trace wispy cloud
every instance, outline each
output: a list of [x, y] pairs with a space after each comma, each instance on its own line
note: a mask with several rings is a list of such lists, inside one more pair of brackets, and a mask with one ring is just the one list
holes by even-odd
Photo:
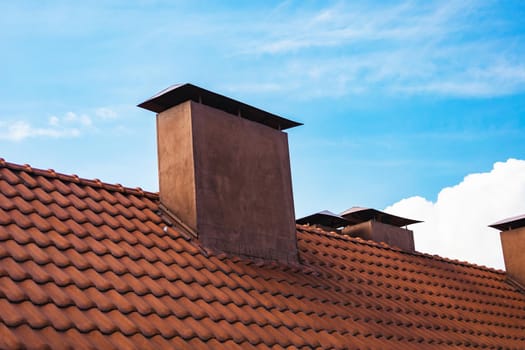
[[[505, 34], [506, 22], [500, 18], [488, 16], [494, 12], [494, 2], [460, 1], [437, 1], [421, 2], [404, 1], [391, 4], [371, 5], [338, 3], [319, 9], [304, 8], [289, 5], [281, 7], [269, 18], [260, 19], [251, 26], [250, 37], [238, 42], [237, 53], [242, 56], [270, 58], [281, 63], [282, 71], [257, 77], [262, 93], [267, 92], [268, 83], [297, 86], [301, 93], [342, 95], [366, 93], [372, 91], [406, 95], [423, 94], [464, 97], [486, 97], [506, 95], [525, 91], [525, 67], [522, 62], [525, 50], [522, 44], [525, 40], [521, 33]], [[320, 91], [311, 91], [314, 85], [325, 87]]]
[[76, 128], [59, 128], [50, 124], [45, 127], [36, 127], [25, 121], [14, 121], [12, 122], [0, 122], [0, 139], [11, 141], [21, 141], [25, 139], [37, 137], [48, 137], [52, 138], [71, 137], [75, 137], [80, 135], [80, 130]]
[[[481, 98], [514, 94], [525, 91], [523, 58], [525, 54], [525, 38], [520, 17], [505, 12], [501, 3], [492, 0], [426, 1], [399, 0], [384, 2], [284, 1], [272, 8], [267, 5], [254, 4], [238, 6], [205, 5], [204, 9], [189, 2], [159, 2], [154, 11], [147, 5], [129, 7], [124, 13], [115, 6], [72, 6], [61, 1], [53, 7], [41, 6], [30, 9], [33, 16], [14, 16], [21, 12], [16, 4], [7, 7], [0, 25], [15, 44], [35, 35], [64, 39], [76, 36], [97, 37], [96, 46], [102, 58], [119, 47], [117, 59], [106, 60], [115, 66], [110, 75], [115, 79], [135, 79], [142, 76], [143, 81], [165, 80], [166, 72], [175, 72], [176, 76], [204, 82], [223, 80], [229, 86], [212, 86], [216, 88], [272, 94], [285, 90], [290, 94], [306, 98], [329, 95], [342, 96], [367, 94], [420, 95], [472, 98]], [[108, 75], [103, 69], [84, 70], [90, 78], [105, 81]], [[89, 17], [91, 23], [78, 22], [78, 13], [97, 14]], [[26, 23], [38, 23], [42, 30], [35, 34]], [[169, 20], [176, 12], [185, 12], [177, 21]], [[173, 56], [182, 46], [185, 52], [174, 61]], [[144, 56], [145, 52], [155, 52], [155, 58]], [[190, 66], [203, 68], [192, 70], [180, 68]], [[129, 33], [125, 35], [106, 35], [106, 33]], [[17, 52], [6, 45], [5, 51]], [[21, 27], [14, 31], [7, 30], [14, 26]], [[79, 60], [86, 55], [78, 52]], [[63, 32], [62, 27], [72, 28]]]
[[483, 97], [502, 96], [525, 90], [525, 66], [520, 63], [508, 63], [500, 63], [482, 68], [476, 67], [459, 72], [446, 76], [441, 79], [434, 79], [422, 82], [417, 82], [396, 87], [396, 90], [408, 93], [426, 94], [429, 93], [441, 95], [472, 97]]
[[105, 120], [112, 120], [117, 118], [118, 116], [117, 112], [114, 110], [107, 107], [100, 107], [102, 108], [98, 108], [95, 110], [95, 114], [96, 116]]
[[469, 2], [461, 2], [420, 5], [409, 2], [401, 2], [390, 6], [367, 6], [359, 5], [349, 6], [341, 4], [332, 5], [323, 9], [304, 12], [300, 11], [290, 14], [289, 10], [276, 17], [267, 28], [275, 28], [271, 30], [264, 30], [260, 37], [241, 52], [248, 54], [258, 54], [263, 53], [276, 54], [322, 47], [328, 47], [363, 44], [381, 41], [388, 42], [392, 45], [401, 42], [406, 44], [411, 41], [419, 43], [429, 39], [440, 40], [455, 32], [461, 31], [462, 27], [456, 20], [465, 16], [465, 12], [470, 9]]
[[4, 121], [0, 122], [0, 140], [19, 142], [27, 139], [36, 138], [68, 138], [79, 137], [84, 133], [89, 131], [96, 130], [96, 122], [110, 119], [114, 119], [118, 116], [116, 112], [109, 108], [99, 108], [94, 111], [94, 118], [86, 114], [80, 114], [72, 112], [68, 112], [61, 116], [54, 115], [49, 117], [46, 124], [40, 125], [36, 125], [29, 120], [18, 120]]

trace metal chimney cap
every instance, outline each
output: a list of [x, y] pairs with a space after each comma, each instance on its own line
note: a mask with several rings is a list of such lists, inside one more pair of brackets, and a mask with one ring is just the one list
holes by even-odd
[[490, 225], [487, 226], [503, 231], [511, 230], [525, 226], [525, 214], [521, 214], [523, 215], [520, 215], [504, 219]]
[[323, 211], [312, 214], [296, 220], [296, 224], [315, 224], [322, 225], [327, 227], [336, 228], [348, 225], [350, 222], [344, 218], [327, 210], [323, 210]]
[[161, 91], [152, 97], [137, 106], [157, 113], [162, 112], [185, 101], [191, 100], [226, 112], [270, 127], [279, 130], [283, 130], [302, 125], [302, 124], [276, 115], [262, 110], [244, 103], [188, 83], [173, 85]]
[[356, 224], [372, 220], [398, 227], [402, 227], [417, 223], [421, 223], [422, 221], [401, 217], [374, 209], [370, 208], [360, 207], [353, 207], [346, 210], [340, 214], [343, 217], [354, 224]]

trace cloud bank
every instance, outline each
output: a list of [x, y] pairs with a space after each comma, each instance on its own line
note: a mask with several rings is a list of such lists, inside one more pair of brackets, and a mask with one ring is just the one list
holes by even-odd
[[412, 226], [417, 250], [423, 252], [466, 261], [478, 264], [504, 269], [503, 256], [498, 231], [486, 226], [502, 219], [525, 213], [525, 160], [510, 159], [505, 162], [496, 162], [490, 172], [471, 174], [465, 177], [461, 183], [441, 190], [435, 203], [418, 196], [404, 199], [386, 208], [387, 212], [416, 219], [424, 220], [426, 222]]

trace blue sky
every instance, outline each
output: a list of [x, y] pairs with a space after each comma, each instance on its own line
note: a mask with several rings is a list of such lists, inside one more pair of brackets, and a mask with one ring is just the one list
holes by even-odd
[[337, 212], [354, 205], [384, 208], [406, 198], [418, 196], [435, 203], [442, 189], [457, 185], [469, 174], [490, 172], [495, 163], [525, 157], [525, 3], [521, 1], [379, 1], [357, 2], [301, 1], [265, 2], [144, 1], [42, 1], [4, 2], [0, 7], [0, 156], [11, 162], [21, 163], [150, 190], [157, 190], [154, 115], [134, 106], [172, 83], [190, 82], [306, 124], [289, 132], [296, 213], [299, 217], [325, 208]]

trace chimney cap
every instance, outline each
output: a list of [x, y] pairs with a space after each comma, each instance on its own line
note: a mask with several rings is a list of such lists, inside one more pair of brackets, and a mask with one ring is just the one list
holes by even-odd
[[358, 207], [353, 207], [346, 210], [340, 214], [343, 217], [354, 224], [356, 224], [372, 220], [398, 227], [402, 227], [417, 223], [421, 223], [422, 221], [406, 218], [398, 216], [377, 210], [372, 208]]
[[488, 226], [497, 229], [501, 231], [511, 230], [525, 226], [525, 213], [520, 215], [504, 219], [490, 225]]
[[191, 100], [241, 117], [270, 127], [279, 130], [283, 130], [302, 125], [302, 124], [276, 115], [257, 108], [233, 99], [207, 90], [189, 83], [173, 85], [161, 91], [152, 97], [137, 106], [157, 113], [160, 113], [174, 106], [186, 101]]
[[346, 219], [332, 212], [327, 210], [323, 210], [323, 211], [312, 214], [296, 220], [296, 224], [316, 224], [328, 227], [335, 228], [348, 225], [350, 222]]

